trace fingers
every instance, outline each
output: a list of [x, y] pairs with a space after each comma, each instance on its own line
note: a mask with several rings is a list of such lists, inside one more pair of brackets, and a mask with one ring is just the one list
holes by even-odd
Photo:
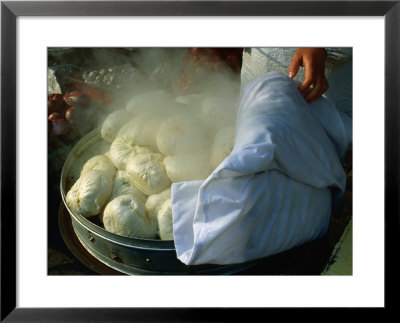
[[305, 94], [305, 91], [309, 89], [312, 84], [315, 88], [317, 82], [319, 78], [321, 78], [320, 73], [317, 73], [316, 69], [313, 64], [311, 60], [306, 59], [304, 63], [305, 73], [305, 78], [302, 84], [300, 85], [299, 90], [302, 94]]
[[288, 76], [291, 78], [294, 78], [298, 71], [302, 63], [302, 60], [300, 55], [294, 55], [294, 56], [289, 67], [289, 72]]
[[323, 72], [319, 71], [319, 69], [315, 68], [310, 62], [306, 60], [305, 65], [305, 79], [299, 87], [299, 91], [303, 94], [304, 97], [307, 102], [311, 102], [317, 99], [323, 95], [327, 90], [329, 86], [327, 81]]
[[307, 102], [311, 102], [319, 98], [328, 90], [329, 86], [327, 80], [324, 78], [320, 79], [320, 80], [313, 84], [307, 89], [303, 92], [304, 97]]
[[326, 51], [322, 48], [299, 48], [294, 55], [289, 70], [289, 77], [296, 75], [300, 66], [303, 66], [305, 71], [305, 76], [304, 80], [298, 89], [304, 97], [306, 101], [311, 102], [319, 98], [328, 88], [328, 83], [325, 77], [325, 65]]
[[298, 89], [303, 95], [306, 94], [306, 90], [307, 92], [309, 91], [311, 86], [314, 86], [314, 80], [310, 77], [306, 77], [302, 84], [298, 87]]

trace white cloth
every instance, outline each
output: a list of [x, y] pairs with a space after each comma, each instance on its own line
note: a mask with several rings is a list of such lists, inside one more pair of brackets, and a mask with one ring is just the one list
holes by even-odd
[[[331, 100], [338, 109], [350, 117], [352, 117], [352, 48], [325, 48], [327, 53], [325, 65], [325, 75], [330, 87], [324, 95]], [[277, 48], [272, 47], [268, 48], [246, 48], [243, 53], [243, 60], [241, 72], [241, 82], [243, 87], [257, 77], [262, 74], [273, 71], [277, 71], [283, 74], [288, 75], [290, 64], [294, 54], [298, 48], [292, 48], [288, 47], [282, 48]], [[304, 81], [305, 73], [304, 67], [300, 67], [298, 72], [294, 79], [300, 82]]]
[[351, 120], [336, 109], [327, 99], [321, 98], [310, 104], [306, 103], [293, 80], [277, 72], [271, 72], [257, 78], [246, 87], [239, 106], [236, 129], [236, 139], [233, 151], [206, 180], [176, 183], [172, 185], [173, 230], [177, 256], [184, 264], [228, 264], [245, 262], [278, 253], [321, 236], [328, 228], [333, 199], [338, 199], [345, 190], [346, 177], [340, 160], [351, 142]]

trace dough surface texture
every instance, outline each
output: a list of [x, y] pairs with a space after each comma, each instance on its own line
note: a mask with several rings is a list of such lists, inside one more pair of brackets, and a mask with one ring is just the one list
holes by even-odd
[[108, 115], [105, 120], [104, 120], [102, 125], [101, 132], [102, 138], [109, 142], [111, 142], [116, 138], [117, 134], [120, 130], [121, 127], [125, 124], [131, 119], [132, 119], [132, 114], [125, 110], [117, 110]]
[[81, 176], [87, 172], [91, 170], [99, 170], [104, 171], [112, 177], [115, 175], [116, 169], [114, 165], [110, 159], [104, 155], [98, 155], [91, 158], [86, 162], [82, 168], [80, 175]]
[[173, 228], [172, 211], [171, 199], [169, 198], [163, 203], [158, 212], [157, 219], [158, 217], [159, 236], [161, 240], [174, 240], [173, 232]]
[[166, 173], [164, 162], [163, 163], [164, 156], [159, 153], [150, 153], [146, 154], [140, 154], [130, 159], [127, 164], [126, 171], [131, 184], [141, 190], [144, 194], [149, 195], [156, 194], [164, 190], [170, 186], [171, 182]]
[[167, 156], [164, 160], [166, 171], [168, 176], [173, 183], [178, 182], [198, 180], [202, 180], [207, 178], [210, 174], [212, 170], [209, 161], [210, 158], [208, 153], [200, 153], [198, 154], [177, 155], [171, 156]]
[[171, 198], [171, 188], [167, 188], [167, 189], [157, 194], [150, 195], [147, 200], [145, 204], [145, 206], [149, 213], [150, 217], [156, 220], [157, 222], [157, 215], [158, 211], [163, 203], [169, 198]]
[[110, 156], [115, 166], [120, 170], [125, 170], [127, 161], [133, 157], [141, 154], [153, 152], [153, 150], [148, 146], [141, 146], [137, 145], [133, 137], [126, 135], [121, 135], [116, 138], [111, 145], [110, 150]]
[[139, 190], [139, 189], [135, 187], [130, 183], [127, 175], [125, 171], [118, 170], [116, 173], [114, 178], [113, 187], [110, 199], [111, 200], [121, 195], [131, 195], [133, 196], [141, 202], [146, 204], [147, 197], [148, 196], [143, 193]]
[[200, 119], [197, 118], [191, 115], [182, 113], [167, 119], [161, 123], [157, 135], [157, 146], [160, 152], [166, 155], [189, 154], [195, 152], [203, 151], [209, 149], [209, 142], [207, 132]]
[[104, 210], [104, 214], [103, 221], [105, 229], [110, 232], [127, 237], [149, 239], [155, 238], [157, 233], [157, 224], [149, 217], [144, 205], [141, 202], [131, 195], [122, 195], [117, 197], [107, 204]]
[[66, 201], [71, 210], [85, 217], [93, 216], [99, 214], [102, 208], [109, 198], [112, 190], [112, 177], [104, 171], [98, 170], [89, 170], [80, 177], [75, 183], [67, 194], [66, 197]]

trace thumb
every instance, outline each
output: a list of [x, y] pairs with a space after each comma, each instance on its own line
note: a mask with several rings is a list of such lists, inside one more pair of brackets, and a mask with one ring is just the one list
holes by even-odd
[[301, 60], [300, 56], [296, 55], [293, 58], [289, 67], [289, 72], [288, 76], [291, 78], [294, 78], [298, 71], [301, 65]]

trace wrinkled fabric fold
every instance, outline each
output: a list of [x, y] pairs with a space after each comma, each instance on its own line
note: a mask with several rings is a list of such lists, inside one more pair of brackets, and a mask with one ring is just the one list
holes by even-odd
[[351, 142], [351, 120], [339, 111], [324, 97], [309, 104], [304, 101], [293, 80], [277, 72], [271, 72], [257, 78], [246, 86], [239, 106], [236, 125], [236, 141], [232, 152], [212, 173], [206, 180], [172, 184], [172, 200], [174, 239], [178, 258], [187, 265], [204, 264], [228, 264], [244, 262], [278, 253], [321, 236], [328, 228], [332, 205], [342, 198], [345, 188], [346, 180], [341, 161]]

